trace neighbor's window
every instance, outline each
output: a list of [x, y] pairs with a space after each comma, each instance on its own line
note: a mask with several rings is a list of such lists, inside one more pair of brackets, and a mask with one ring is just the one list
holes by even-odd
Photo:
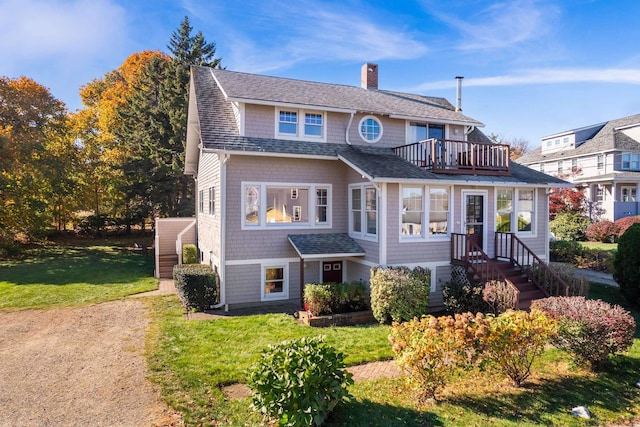
[[636, 187], [627, 186], [623, 186], [622, 189], [622, 201], [625, 202], [636, 202]]
[[430, 188], [429, 193], [429, 235], [440, 235], [447, 234], [449, 230], [449, 190], [446, 188]]
[[574, 173], [578, 171], [578, 160], [574, 158], [574, 159], [571, 160], [571, 172]]
[[520, 232], [533, 232], [534, 208], [534, 197], [535, 191], [532, 189], [520, 189], [518, 192], [518, 210], [517, 214], [518, 220], [518, 226], [517, 230]]
[[283, 265], [284, 266], [267, 266], [263, 267], [263, 291], [262, 300], [271, 300], [288, 299], [288, 288], [287, 267]]
[[424, 187], [403, 187], [402, 192], [401, 232], [402, 236], [422, 236], [424, 212], [423, 208], [424, 204]]
[[513, 190], [509, 189], [500, 189], [497, 191], [496, 222], [496, 232], [512, 232], [511, 228], [513, 209]]
[[604, 187], [600, 185], [597, 185], [596, 190], [596, 201], [599, 202], [603, 202], [605, 199], [605, 194]]
[[207, 212], [211, 215], [215, 215], [215, 188], [210, 186], [209, 191], [209, 197], [208, 204], [209, 212]]
[[350, 221], [350, 233], [356, 237], [365, 237], [363, 236], [374, 237], [377, 235], [377, 192], [375, 188], [367, 185], [359, 185], [350, 187], [350, 198], [349, 203], [351, 216]]
[[600, 170], [604, 169], [604, 155], [597, 155], [597, 169]]
[[559, 175], [563, 173], [563, 161], [561, 160], [560, 159], [557, 163], [557, 172]]
[[621, 167], [622, 169], [631, 170], [638, 170], [640, 167], [640, 154], [634, 154], [626, 153], [622, 155], [622, 162]]
[[198, 195], [198, 210], [200, 213], [204, 213], [204, 190], [199, 190]]
[[373, 143], [379, 141], [382, 135], [382, 131], [383, 131], [381, 122], [376, 118], [372, 116], [366, 116], [360, 121], [359, 128], [359, 132], [361, 137], [367, 142]]

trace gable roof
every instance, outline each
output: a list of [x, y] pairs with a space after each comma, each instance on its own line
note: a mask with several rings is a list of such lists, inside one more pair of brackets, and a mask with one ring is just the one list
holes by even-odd
[[550, 161], [608, 151], [619, 150], [640, 150], [640, 141], [637, 141], [620, 131], [620, 128], [628, 127], [634, 125], [640, 125], [640, 113], [627, 117], [609, 121], [601, 127], [599, 131], [589, 139], [575, 148], [553, 152], [546, 154], [542, 154], [542, 147], [534, 151], [527, 153], [517, 160], [524, 164], [531, 164], [543, 161]]
[[369, 90], [359, 87], [251, 74], [204, 67], [193, 67], [196, 73], [210, 73], [221, 88], [227, 101], [236, 101], [272, 105], [290, 105], [330, 111], [355, 112], [364, 112], [401, 118], [428, 119], [432, 122], [442, 122], [464, 124], [474, 126], [485, 126], [480, 122], [468, 117], [458, 111], [444, 98], [382, 90]]

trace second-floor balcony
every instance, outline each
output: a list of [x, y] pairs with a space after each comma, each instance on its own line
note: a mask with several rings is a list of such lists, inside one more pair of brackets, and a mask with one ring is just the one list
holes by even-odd
[[499, 175], [510, 175], [509, 154], [509, 145], [504, 144], [436, 139], [429, 139], [393, 148], [395, 154], [416, 165], [435, 173], [456, 174]]

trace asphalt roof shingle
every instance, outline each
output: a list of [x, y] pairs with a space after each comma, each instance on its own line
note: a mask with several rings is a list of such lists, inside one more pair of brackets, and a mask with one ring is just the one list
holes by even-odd
[[288, 235], [288, 239], [298, 253], [301, 258], [307, 258], [317, 256], [361, 256], [365, 255], [365, 252], [356, 241], [349, 237], [348, 233], [327, 233], [323, 234], [310, 234]]

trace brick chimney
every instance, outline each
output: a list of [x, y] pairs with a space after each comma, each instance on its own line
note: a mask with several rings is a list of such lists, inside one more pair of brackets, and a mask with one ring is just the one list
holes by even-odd
[[378, 87], [378, 64], [365, 63], [361, 69], [361, 87], [368, 90], [372, 89], [377, 91]]

